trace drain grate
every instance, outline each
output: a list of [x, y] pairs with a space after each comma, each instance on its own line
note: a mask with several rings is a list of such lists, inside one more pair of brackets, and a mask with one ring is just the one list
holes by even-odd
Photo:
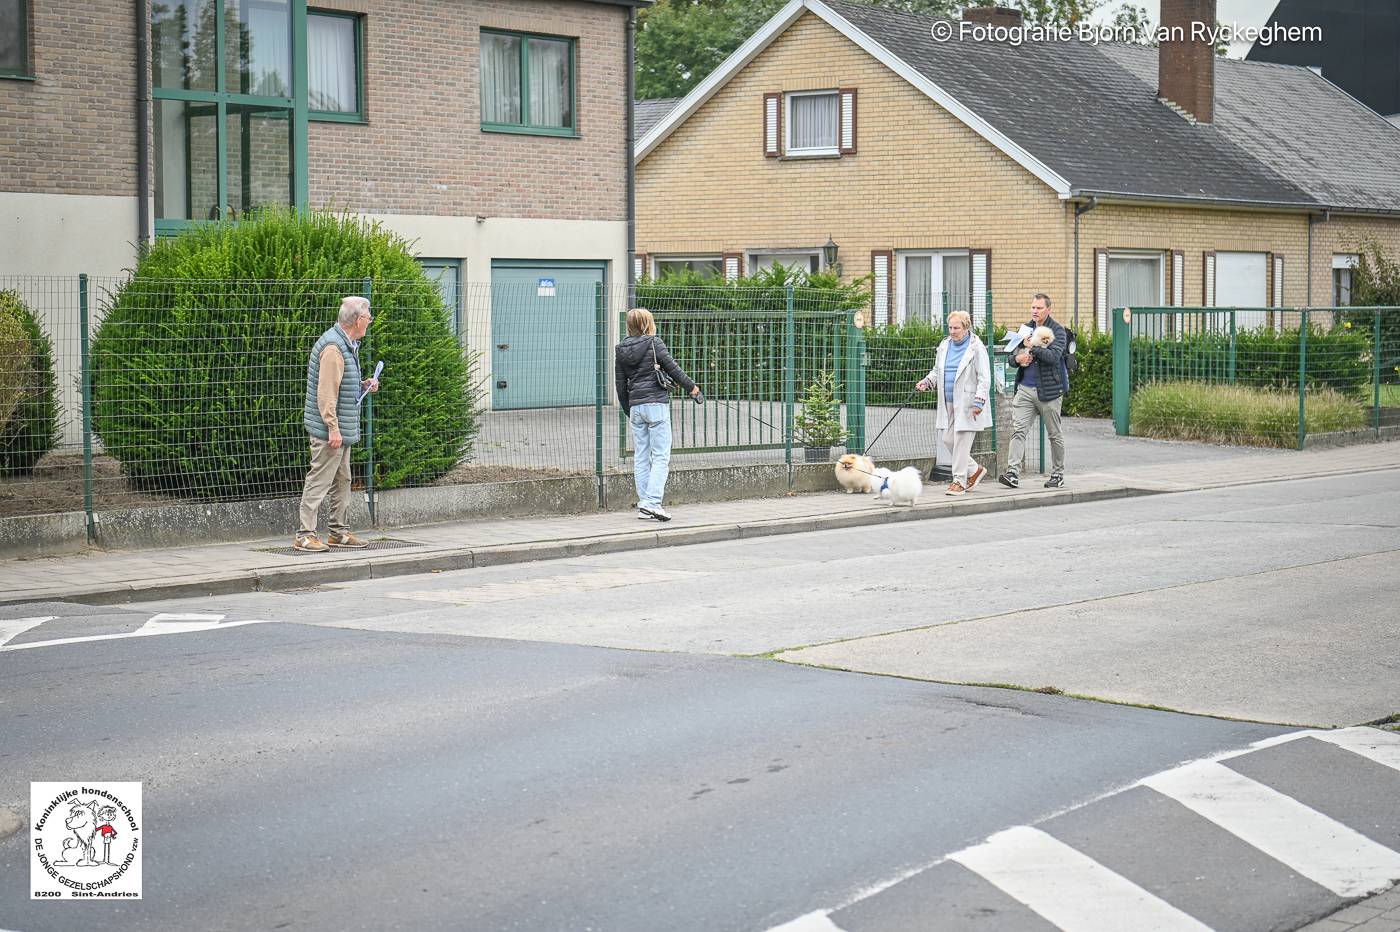
[[349, 554], [362, 553], [366, 551], [379, 551], [423, 546], [420, 542], [416, 542], [387, 538], [380, 538], [367, 541], [367, 547], [355, 549], [333, 548], [325, 553], [317, 553], [300, 551], [290, 546], [270, 548], [254, 548], [255, 552], [292, 556], [300, 558], [323, 558], [340, 554]]

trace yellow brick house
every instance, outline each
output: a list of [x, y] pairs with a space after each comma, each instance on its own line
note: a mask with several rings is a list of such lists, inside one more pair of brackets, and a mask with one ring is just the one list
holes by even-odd
[[[683, 266], [733, 277], [777, 262], [817, 269], [833, 245], [844, 278], [871, 277], [876, 322], [937, 317], [943, 299], [984, 316], [989, 292], [997, 321], [1022, 319], [1034, 291], [1053, 295], [1058, 319], [1105, 330], [1108, 308], [1127, 305], [1293, 306], [1347, 303], [1356, 251], [1368, 239], [1400, 254], [1400, 130], [1307, 68], [1217, 58], [1205, 43], [1166, 42], [1158, 49], [1123, 43], [1009, 39], [1020, 25], [1013, 10], [973, 10], [962, 24], [830, 0], [793, 0], [686, 98], [647, 106], [636, 142], [637, 276], [655, 276]], [[1214, 21], [1214, 0], [1162, 0], [1162, 24]]]

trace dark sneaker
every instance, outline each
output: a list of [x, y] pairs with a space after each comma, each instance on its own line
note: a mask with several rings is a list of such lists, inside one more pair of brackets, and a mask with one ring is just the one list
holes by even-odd
[[342, 534], [338, 533], [331, 533], [328, 538], [327, 543], [330, 547], [336, 548], [355, 549], [360, 549], [367, 546], [367, 542], [355, 536], [353, 533], [346, 532]]
[[986, 474], [986, 469], [978, 464], [976, 469], [968, 478], [966, 486], [967, 491], [972, 491]]
[[298, 551], [322, 553], [328, 552], [329, 548], [318, 536], [312, 535], [303, 535], [299, 534], [294, 539], [293, 548]]
[[659, 506], [641, 506], [639, 510], [644, 514], [661, 522], [667, 522], [671, 520], [671, 516], [663, 507]]
[[1019, 488], [1019, 480], [1017, 476], [1009, 473], [1005, 473], [998, 477], [998, 481], [1003, 485], [1009, 488], [1014, 489]]
[[1063, 476], [1053, 475], [1044, 483], [1044, 488], [1062, 488], [1064, 485], [1064, 480]]

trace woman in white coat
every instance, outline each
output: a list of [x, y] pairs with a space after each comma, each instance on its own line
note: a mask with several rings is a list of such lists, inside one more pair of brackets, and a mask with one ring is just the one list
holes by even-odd
[[936, 427], [943, 432], [945, 445], [952, 451], [951, 470], [954, 478], [945, 492], [949, 495], [962, 495], [976, 486], [987, 471], [971, 459], [971, 450], [977, 433], [991, 424], [991, 416], [987, 406], [991, 384], [990, 367], [985, 345], [972, 330], [970, 317], [965, 311], [954, 311], [948, 315], [948, 335], [938, 346], [934, 368], [916, 386], [919, 391], [937, 390], [939, 398]]

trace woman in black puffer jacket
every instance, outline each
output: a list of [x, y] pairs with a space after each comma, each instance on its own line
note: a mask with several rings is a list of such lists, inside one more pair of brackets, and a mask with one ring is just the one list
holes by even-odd
[[647, 309], [635, 308], [628, 312], [626, 319], [628, 336], [615, 347], [615, 381], [618, 400], [631, 425], [634, 441], [634, 475], [638, 499], [638, 519], [668, 521], [672, 518], [662, 505], [668, 473], [671, 448], [670, 393], [661, 383], [660, 372], [682, 386], [693, 397], [700, 396], [700, 389], [675, 361], [662, 340], [657, 336], [654, 318]]

